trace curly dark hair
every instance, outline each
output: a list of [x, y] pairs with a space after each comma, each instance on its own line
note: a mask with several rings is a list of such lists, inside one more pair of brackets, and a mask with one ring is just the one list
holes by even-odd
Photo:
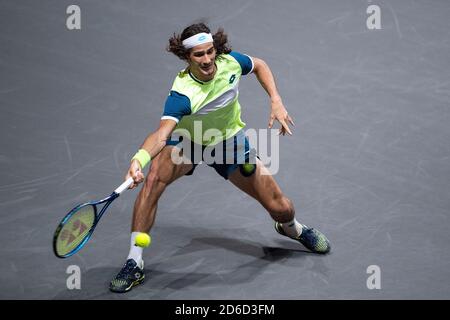
[[[190, 25], [184, 29], [180, 36], [174, 33], [169, 40], [169, 44], [166, 49], [167, 51], [172, 53], [182, 60], [187, 61], [190, 53], [191, 49], [185, 49], [182, 43], [182, 41], [196, 34], [204, 32], [207, 33], [211, 33], [210, 29], [206, 25], [205, 23], [201, 22]], [[231, 52], [231, 48], [228, 43], [228, 36], [224, 32], [223, 28], [219, 28], [217, 32], [213, 36], [213, 43], [216, 50], [217, 55]]]

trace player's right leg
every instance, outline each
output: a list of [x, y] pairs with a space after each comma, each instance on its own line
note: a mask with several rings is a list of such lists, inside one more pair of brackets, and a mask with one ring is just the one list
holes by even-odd
[[132, 225], [132, 232], [149, 232], [154, 222], [158, 201], [167, 186], [179, 178], [185, 175], [193, 169], [193, 165], [185, 163], [179, 164], [175, 164], [172, 160], [171, 156], [174, 146], [166, 146], [152, 161], [150, 170], [146, 177], [143, 185], [137, 197], [134, 205]]
[[[167, 186], [175, 180], [188, 173], [193, 170], [193, 165], [185, 163], [179, 164], [175, 164], [172, 160], [171, 156], [172, 152], [176, 147], [167, 145], [163, 149], [152, 161], [149, 172], [137, 197], [134, 205], [132, 225], [132, 235], [142, 232], [148, 233], [153, 225], [156, 214], [158, 201]], [[131, 290], [133, 286], [143, 282], [145, 276], [142, 255], [142, 248], [134, 246], [134, 243], [131, 243], [130, 253], [124, 266], [110, 283], [110, 290], [114, 292], [118, 292], [122, 293]], [[132, 236], [131, 242], [134, 242]]]

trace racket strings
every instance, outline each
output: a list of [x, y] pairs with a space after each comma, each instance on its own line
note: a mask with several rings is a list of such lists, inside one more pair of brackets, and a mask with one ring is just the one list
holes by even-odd
[[95, 211], [93, 205], [88, 205], [83, 207], [82, 207], [72, 215], [62, 228], [60, 231], [56, 241], [56, 250], [58, 254], [62, 256], [66, 255], [70, 253], [78, 247], [86, 237], [94, 224], [95, 220]]

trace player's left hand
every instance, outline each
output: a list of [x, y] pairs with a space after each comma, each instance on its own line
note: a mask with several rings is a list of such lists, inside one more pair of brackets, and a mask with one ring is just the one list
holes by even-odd
[[289, 127], [289, 123], [294, 126], [294, 123], [292, 119], [289, 115], [280, 98], [271, 102], [271, 112], [269, 121], [269, 125], [268, 126], [270, 130], [273, 126], [274, 120], [277, 120], [281, 125], [281, 127], [278, 134], [282, 134], [284, 136], [287, 132], [289, 135], [293, 135]]

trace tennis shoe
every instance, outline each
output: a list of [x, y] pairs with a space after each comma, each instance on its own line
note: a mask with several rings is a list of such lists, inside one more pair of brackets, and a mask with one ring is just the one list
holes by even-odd
[[118, 293], [124, 293], [129, 291], [135, 286], [143, 282], [145, 277], [143, 263], [141, 268], [139, 267], [134, 259], [128, 259], [120, 271], [111, 282], [109, 287], [111, 291]]
[[275, 230], [280, 234], [295, 240], [299, 242], [304, 246], [311, 251], [315, 253], [325, 254], [329, 252], [331, 248], [329, 240], [321, 232], [316, 229], [312, 228], [302, 225], [302, 232], [300, 236], [295, 238], [287, 235], [284, 231], [280, 223], [275, 222]]

